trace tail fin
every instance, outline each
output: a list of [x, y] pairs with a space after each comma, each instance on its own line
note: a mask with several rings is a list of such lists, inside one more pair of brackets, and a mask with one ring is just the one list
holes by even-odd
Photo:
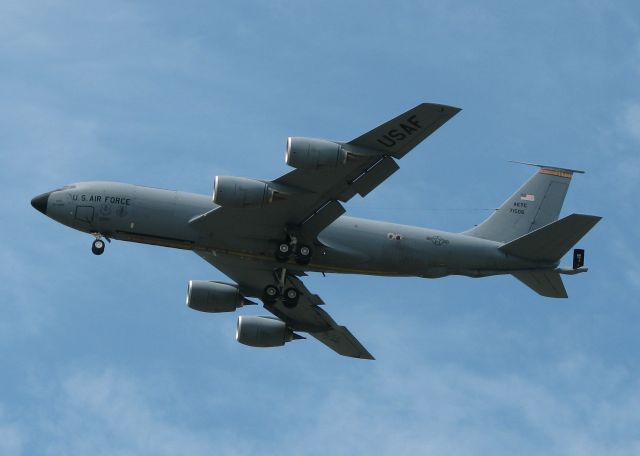
[[531, 260], [552, 262], [557, 261], [563, 256], [592, 228], [602, 219], [598, 216], [577, 214], [572, 214], [520, 237], [499, 247], [500, 250], [508, 254]]
[[[555, 262], [561, 259], [602, 217], [578, 214], [572, 214], [502, 245], [499, 249], [508, 254], [531, 260]], [[552, 270], [533, 270], [512, 272], [513, 276], [542, 296], [558, 298], [566, 298], [567, 294], [559, 272], [573, 274], [587, 271], [582, 266], [581, 262], [574, 259], [574, 270], [559, 268]]]
[[467, 235], [500, 242], [508, 242], [557, 220], [572, 177], [573, 173], [584, 173], [582, 171], [533, 164], [541, 169], [533, 176], [512, 195], [487, 219], [479, 225], [465, 232]]

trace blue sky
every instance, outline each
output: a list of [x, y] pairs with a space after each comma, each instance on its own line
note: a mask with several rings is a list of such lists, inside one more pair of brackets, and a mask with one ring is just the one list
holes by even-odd
[[[634, 1], [492, 2], [401, 1], [397, 2], [270, 1], [210, 2], [39, 2], [10, 0], [0, 3], [0, 177], [3, 187], [0, 229], [0, 303], [0, 455], [272, 454], [595, 454], [634, 455], [640, 453], [640, 365], [638, 355], [640, 271], [637, 199], [640, 192], [640, 7]], [[281, 349], [255, 350], [234, 342], [235, 314], [206, 315], [186, 309], [183, 300], [188, 279], [225, 279], [191, 252], [114, 242], [101, 258], [90, 254], [90, 237], [57, 224], [30, 208], [32, 196], [77, 180], [113, 180], [210, 194], [216, 173], [272, 179], [287, 171], [282, 154], [287, 135], [350, 139], [424, 100], [459, 106], [463, 111], [400, 162], [401, 170], [366, 198], [347, 204], [351, 215], [459, 231], [481, 221], [534, 171], [507, 160], [530, 161], [587, 170], [574, 178], [563, 211], [599, 214], [605, 218], [581, 243], [591, 272], [566, 279], [569, 300], [542, 299], [510, 277], [435, 280], [311, 275], [305, 282], [327, 302], [327, 310], [350, 329], [378, 359], [369, 363], [340, 357], [314, 341], [293, 342]], [[242, 313], [264, 314], [256, 307]]]

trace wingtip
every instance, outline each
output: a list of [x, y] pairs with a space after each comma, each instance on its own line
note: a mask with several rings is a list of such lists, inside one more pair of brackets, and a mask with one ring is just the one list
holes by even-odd
[[449, 105], [437, 103], [423, 102], [425, 103], [421, 103], [421, 106], [437, 107], [441, 109], [440, 110], [444, 112], [446, 110], [453, 111], [453, 114], [457, 114], [458, 112], [462, 111], [462, 108], [457, 107]]
[[365, 350], [365, 352], [360, 354], [358, 357], [359, 359], [374, 360], [375, 360], [375, 356], [374, 358], [369, 352]]

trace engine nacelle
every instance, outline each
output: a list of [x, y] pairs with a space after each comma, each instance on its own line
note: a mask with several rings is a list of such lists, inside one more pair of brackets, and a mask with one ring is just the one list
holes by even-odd
[[281, 346], [297, 337], [294, 334], [286, 325], [283, 321], [273, 317], [253, 316], [239, 316], [237, 321], [236, 340], [245, 345], [256, 347], [272, 347]]
[[305, 138], [299, 137], [289, 137], [287, 141], [285, 157], [286, 163], [294, 168], [305, 169], [333, 168], [346, 164], [348, 154], [341, 144], [322, 139]]
[[219, 206], [235, 208], [261, 207], [272, 202], [275, 191], [264, 182], [258, 180], [241, 177], [225, 176], [216, 176], [214, 185], [213, 202]]
[[186, 301], [187, 306], [197, 311], [213, 313], [224, 312], [231, 312], [242, 306], [246, 303], [246, 299], [241, 295], [237, 286], [221, 282], [189, 280]]

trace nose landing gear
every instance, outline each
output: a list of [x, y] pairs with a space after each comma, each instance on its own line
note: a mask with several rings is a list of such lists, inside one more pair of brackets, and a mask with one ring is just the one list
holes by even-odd
[[93, 241], [92, 248], [92, 253], [95, 255], [101, 255], [104, 251], [105, 247], [105, 243], [101, 239], [97, 239]]
[[[104, 237], [99, 233], [92, 233], [92, 234], [95, 238], [95, 239], [92, 244], [91, 250], [94, 255], [101, 255], [104, 253], [105, 247], [105, 243], [102, 238]], [[105, 236], [104, 238], [110, 243], [110, 239]]]

